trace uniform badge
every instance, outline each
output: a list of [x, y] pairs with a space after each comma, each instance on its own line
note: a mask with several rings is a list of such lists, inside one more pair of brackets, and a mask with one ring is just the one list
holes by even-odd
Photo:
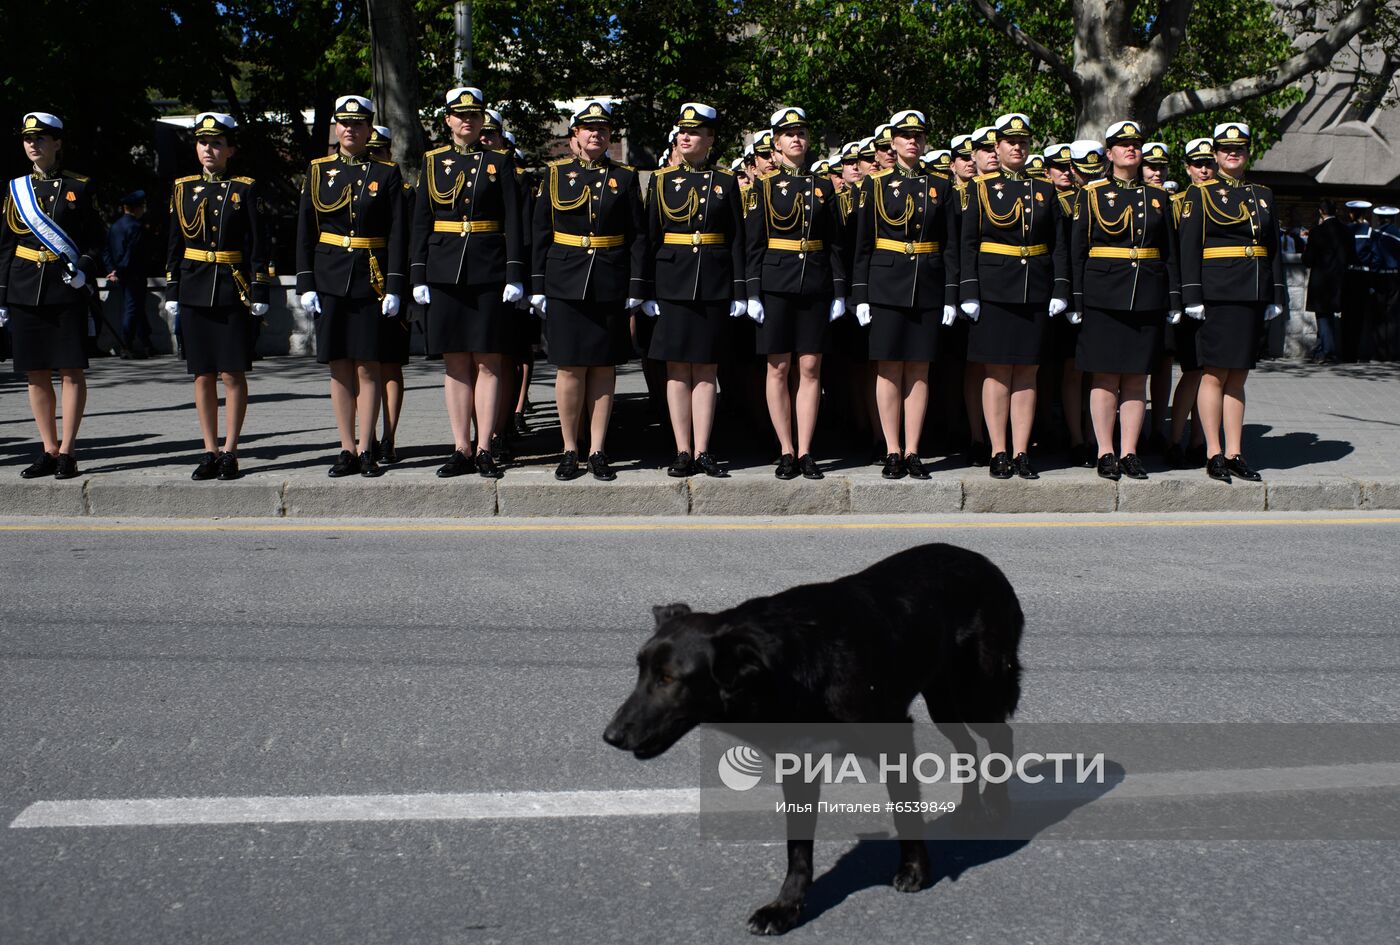
[[496, 166], [493, 164], [488, 164], [486, 169], [488, 174], [492, 175], [496, 175]]
[[1191, 216], [1192, 207], [1192, 203], [1184, 201], [1182, 205], [1182, 217], [1185, 218]]
[[616, 191], [618, 187], [618, 184], [616, 178], [610, 177], [608, 180], [608, 185], [611, 190]]
[[1158, 198], [1152, 198], [1151, 204], [1154, 209], [1160, 209], [1160, 204]]
[[1077, 203], [1076, 203], [1073, 216], [1074, 219], [1077, 220], [1080, 218], [1080, 209]]
[[1260, 206], [1264, 209], [1268, 209], [1268, 203], [1264, 200], [1260, 199], [1259, 202]]
[[76, 203], [76, 195], [72, 190], [65, 192], [65, 199], [70, 203]]
[[235, 208], [239, 207], [241, 203], [241, 196], [239, 192], [235, 191], [230, 196], [230, 200]]
[[1040, 202], [1044, 202], [1044, 197], [1042, 193], [1036, 191], [1035, 196], [1036, 201]]
[[717, 196], [722, 195], [723, 189], [720, 184], [715, 184], [712, 189], [714, 194]]
[[442, 163], [444, 170], [450, 173], [450, 169], [455, 162], [453, 159], [449, 158], [443, 161]]
[[340, 168], [331, 168], [327, 173], [328, 182], [333, 183], [334, 177], [340, 173]]
[[377, 194], [379, 187], [379, 181], [370, 181], [368, 187], [370, 194]]
[[198, 186], [194, 187], [192, 192], [195, 194], [201, 193], [205, 188], [202, 184]]

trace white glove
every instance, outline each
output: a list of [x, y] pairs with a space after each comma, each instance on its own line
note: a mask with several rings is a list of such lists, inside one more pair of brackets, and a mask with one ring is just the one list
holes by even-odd
[[625, 309], [630, 310], [643, 306], [643, 299], [627, 298], [625, 302]]
[[87, 320], [87, 336], [94, 339], [98, 333], [96, 322], [92, 315], [89, 314]]
[[1196, 320], [1204, 320], [1205, 316], [1204, 309], [1204, 305], [1187, 305], [1184, 310], [1186, 316]]
[[524, 295], [524, 289], [522, 284], [518, 283], [508, 283], [503, 287], [502, 300], [505, 303], [514, 303], [520, 300]]
[[71, 273], [65, 273], [62, 277], [62, 281], [66, 284], [75, 289], [81, 289], [86, 283], [86, 276], [81, 270], [77, 270]]
[[178, 317], [180, 310], [180, 305], [178, 301], [168, 301], [164, 303], [164, 310], [172, 318]]
[[971, 320], [975, 322], [980, 316], [980, 300], [972, 299], [961, 302], [959, 306], [962, 312]]
[[431, 292], [429, 286], [425, 284], [423, 285], [415, 285], [412, 289], [412, 298], [417, 304], [425, 306], [430, 304], [431, 298]]
[[270, 307], [268, 303], [262, 303], [252, 303], [250, 311], [253, 316], [260, 318], [268, 314]]
[[381, 307], [382, 314], [387, 317], [392, 317], [398, 314], [400, 307], [400, 299], [398, 295], [392, 294], [386, 294], [383, 299]]
[[761, 302], [758, 298], [749, 298], [747, 305], [746, 315], [758, 324], [763, 324], [765, 313], [764, 308]]
[[1049, 303], [1048, 312], [1049, 316], [1053, 317], [1066, 311], [1067, 307], [1066, 301], [1058, 298], [1052, 298]]
[[734, 318], [739, 318], [745, 316], [747, 309], [747, 302], [740, 300], [736, 300], [730, 302], [729, 313], [729, 317]]
[[1082, 323], [1083, 319], [1082, 313], [1075, 311], [1066, 313], [1066, 318], [1071, 325], [1079, 325]]
[[944, 327], [952, 326], [956, 320], [957, 316], [957, 308], [948, 304], [943, 307], [942, 323]]
[[1282, 307], [1278, 305], [1270, 305], [1266, 307], [1264, 314], [1264, 320], [1269, 321], [1282, 315], [1283, 311]]
[[545, 317], [546, 305], [546, 297], [542, 294], [537, 295], [531, 295], [529, 299], [529, 304], [540, 317]]
[[870, 306], [868, 303], [858, 303], [855, 308], [854, 314], [857, 321], [861, 326], [866, 326], [870, 324], [872, 317]]
[[842, 298], [835, 298], [832, 303], [830, 309], [829, 319], [832, 323], [845, 314], [846, 308], [845, 300]]
[[6, 308], [0, 306], [0, 327], [4, 327], [8, 321], [8, 313]]
[[321, 308], [318, 294], [314, 291], [301, 294], [300, 299], [301, 307], [306, 311], [316, 315], [321, 314]]
[[642, 302], [641, 307], [642, 312], [648, 317], [655, 318], [659, 316], [660, 311], [658, 302], [654, 300], [647, 300]]
[[1183, 313], [1178, 310], [1173, 310], [1168, 312], [1167, 319], [1169, 325], [1176, 325], [1180, 323]]

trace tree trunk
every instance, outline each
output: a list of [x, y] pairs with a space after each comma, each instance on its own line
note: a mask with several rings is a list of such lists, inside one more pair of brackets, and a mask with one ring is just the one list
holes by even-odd
[[376, 118], [391, 130], [393, 141], [393, 157], [403, 166], [407, 177], [416, 178], [427, 141], [419, 115], [418, 65], [420, 60], [417, 37], [417, 26], [411, 0], [366, 0], [370, 30]]

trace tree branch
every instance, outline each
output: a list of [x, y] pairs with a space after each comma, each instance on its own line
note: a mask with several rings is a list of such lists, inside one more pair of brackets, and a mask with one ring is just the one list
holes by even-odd
[[1151, 59], [1154, 73], [1159, 76], [1165, 73], [1186, 35], [1188, 21], [1196, 0], [1159, 0], [1157, 15], [1154, 20], [1146, 53]]
[[1075, 91], [1079, 89], [1079, 80], [1069, 65], [1060, 55], [1028, 35], [1018, 26], [1012, 23], [996, 9], [991, 0], [973, 0], [973, 5], [987, 21], [1048, 66]]
[[1340, 49], [1373, 20], [1377, 0], [1360, 0], [1356, 7], [1309, 47], [1262, 74], [1237, 80], [1227, 85], [1192, 91], [1178, 91], [1165, 97], [1158, 109], [1157, 120], [1159, 125], [1180, 117], [1226, 107], [1273, 92], [1304, 76], [1325, 68]]

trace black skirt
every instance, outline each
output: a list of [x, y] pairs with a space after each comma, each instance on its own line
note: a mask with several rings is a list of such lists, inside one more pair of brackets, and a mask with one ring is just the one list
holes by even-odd
[[756, 346], [758, 353], [765, 355], [782, 354], [820, 354], [825, 352], [830, 334], [830, 319], [831, 297], [767, 292], [761, 297], [765, 312], [763, 323], [758, 328]]
[[937, 356], [942, 327], [942, 305], [925, 309], [877, 306], [872, 305], [868, 353], [869, 360], [898, 361], [933, 361]]
[[697, 364], [718, 364], [727, 353], [727, 326], [730, 303], [726, 300], [718, 301], [680, 301], [660, 300], [660, 310], [648, 351], [648, 356], [656, 360]]
[[967, 361], [990, 364], [1032, 365], [1040, 362], [1049, 320], [1048, 302], [1018, 303], [1006, 303], [982, 300], [979, 319], [970, 327], [969, 334]]
[[1076, 359], [1083, 325], [1075, 325], [1062, 315], [1051, 319], [1048, 331], [1049, 352], [1046, 358], [1055, 362]]
[[628, 316], [620, 300], [598, 301], [548, 298], [544, 322], [545, 342], [550, 363], [566, 367], [614, 366], [631, 360], [633, 355]]
[[1179, 322], [1168, 328], [1174, 359], [1183, 372], [1200, 370], [1201, 365], [1199, 361], [1196, 344], [1196, 338], [1201, 324], [1199, 320], [1183, 315]]
[[509, 353], [513, 348], [512, 323], [521, 316], [514, 307], [501, 300], [503, 285], [493, 284], [467, 286], [435, 284], [430, 286], [431, 301], [428, 307], [425, 333], [427, 350], [430, 354], [461, 353]]
[[1080, 330], [1075, 360], [1080, 371], [1108, 374], [1150, 374], [1161, 355], [1165, 311], [1140, 311], [1099, 309], [1086, 306]]
[[187, 369], [190, 375], [246, 372], [252, 368], [253, 330], [251, 315], [243, 305], [235, 304], [211, 307], [182, 304], [180, 308], [184, 351]]
[[1205, 306], [1205, 317], [1196, 335], [1197, 356], [1200, 368], [1235, 369], [1250, 369], [1254, 368], [1260, 337], [1263, 330], [1263, 314], [1267, 302], [1216, 302], [1206, 301]]
[[376, 362], [384, 360], [381, 356], [381, 323], [391, 321], [382, 314], [382, 302], [376, 298], [349, 298], [321, 293], [319, 297], [322, 313], [316, 317], [315, 331], [318, 362], [323, 364], [338, 360], [348, 359], [357, 361]]
[[856, 320], [853, 311], [831, 324], [829, 344], [831, 357], [846, 363], [867, 363], [870, 359], [871, 325], [863, 326]]
[[8, 306], [8, 327], [11, 335], [15, 373], [68, 369], [87, 369], [86, 349], [88, 310], [83, 302], [73, 304], [30, 306], [12, 304]]

